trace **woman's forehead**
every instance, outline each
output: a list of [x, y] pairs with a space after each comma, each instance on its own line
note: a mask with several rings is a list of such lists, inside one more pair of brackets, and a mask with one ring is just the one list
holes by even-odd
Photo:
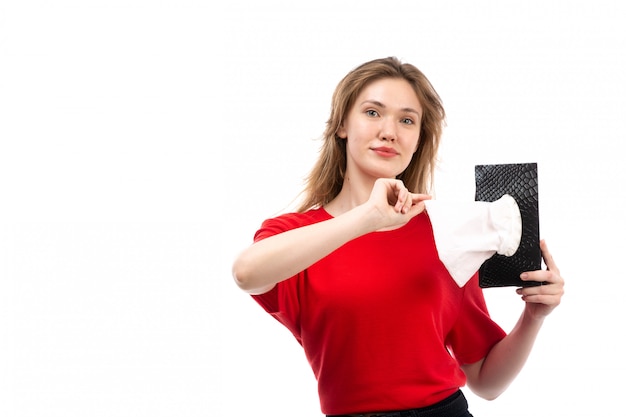
[[355, 104], [360, 105], [364, 103], [370, 103], [392, 108], [412, 110], [418, 111], [421, 115], [421, 103], [414, 89], [410, 83], [402, 78], [384, 78], [373, 81], [363, 88], [356, 98]]

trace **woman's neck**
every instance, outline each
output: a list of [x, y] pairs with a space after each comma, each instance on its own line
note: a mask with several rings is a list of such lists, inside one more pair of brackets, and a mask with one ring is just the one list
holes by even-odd
[[335, 198], [324, 207], [327, 212], [335, 217], [344, 213], [364, 203], [369, 199], [375, 180], [376, 179], [366, 180], [361, 179], [357, 180], [346, 174], [340, 193]]

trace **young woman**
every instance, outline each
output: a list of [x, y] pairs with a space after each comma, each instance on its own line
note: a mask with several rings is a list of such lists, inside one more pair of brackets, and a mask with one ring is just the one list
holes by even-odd
[[300, 210], [265, 221], [254, 237], [256, 242], [242, 252], [232, 265], [235, 282], [292, 332], [301, 345], [317, 379], [322, 413], [333, 415], [442, 416], [457, 417], [471, 416], [460, 388], [465, 385], [482, 398], [493, 399], [503, 392], [523, 367], [545, 317], [560, 303], [564, 283], [544, 241], [540, 247], [548, 270], [528, 271], [521, 279], [544, 281], [549, 285], [517, 289], [526, 305], [516, 326], [508, 335], [490, 318], [476, 275], [463, 287], [457, 285], [439, 260], [424, 200], [428, 199], [445, 113], [439, 97], [426, 77], [416, 68], [393, 57], [366, 62], [346, 75], [336, 89], [319, 159], [308, 178]]

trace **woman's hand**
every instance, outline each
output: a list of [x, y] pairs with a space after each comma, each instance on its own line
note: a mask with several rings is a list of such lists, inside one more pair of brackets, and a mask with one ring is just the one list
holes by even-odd
[[547, 268], [546, 270], [541, 270], [525, 272], [521, 276], [522, 280], [543, 282], [543, 285], [516, 289], [518, 293], [526, 303], [526, 310], [532, 318], [541, 320], [547, 316], [553, 309], [559, 305], [564, 292], [564, 281], [544, 240], [543, 239], [540, 243], [543, 258]]
[[424, 194], [411, 193], [406, 187], [401, 180], [380, 178], [376, 181], [369, 198], [368, 203], [374, 206], [380, 215], [381, 228], [389, 228], [399, 226], [406, 224], [409, 220], [422, 212], [425, 208], [424, 200], [432, 199], [430, 195]]

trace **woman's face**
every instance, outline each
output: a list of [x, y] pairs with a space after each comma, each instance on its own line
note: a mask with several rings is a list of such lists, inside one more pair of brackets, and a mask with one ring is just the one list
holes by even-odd
[[385, 78], [371, 83], [359, 94], [353, 106], [348, 112], [343, 123], [338, 132], [338, 136], [347, 140], [346, 148], [347, 152], [346, 177], [354, 179], [358, 177], [364, 180], [374, 180], [378, 178], [394, 178], [405, 170], [417, 148], [419, 137], [422, 112], [422, 107], [411, 85], [405, 79]]

